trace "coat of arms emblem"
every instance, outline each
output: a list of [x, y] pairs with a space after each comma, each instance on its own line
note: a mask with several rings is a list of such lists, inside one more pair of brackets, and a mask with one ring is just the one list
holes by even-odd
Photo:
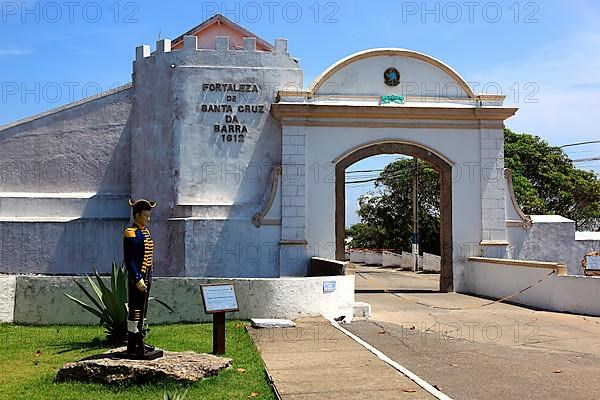
[[384, 73], [384, 81], [386, 85], [391, 86], [397, 86], [400, 82], [400, 75], [399, 71], [395, 68], [391, 67], [391, 68], [386, 69]]

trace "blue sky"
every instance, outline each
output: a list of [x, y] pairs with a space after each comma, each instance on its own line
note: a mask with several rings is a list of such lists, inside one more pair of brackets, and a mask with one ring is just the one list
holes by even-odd
[[[408, 1], [196, 1], [43, 1], [29, 1], [1, 2], [0, 29], [1, 125], [129, 82], [135, 47], [141, 44], [154, 44], [157, 38], [175, 38], [218, 11], [270, 42], [279, 37], [288, 38], [290, 52], [300, 59], [305, 75], [306, 86], [321, 72], [339, 59], [357, 51], [375, 47], [401, 47], [427, 53], [449, 64], [471, 83], [475, 93], [484, 89], [490, 93], [500, 90], [508, 96], [506, 104], [515, 104], [521, 110], [507, 124], [512, 130], [537, 134], [554, 145], [600, 139], [597, 121], [600, 105], [600, 2], [590, 0], [558, 1], [436, 2]], [[571, 148], [573, 158], [600, 156], [600, 145]], [[381, 168], [384, 158], [363, 162], [360, 168]], [[600, 161], [580, 165], [600, 171]]]

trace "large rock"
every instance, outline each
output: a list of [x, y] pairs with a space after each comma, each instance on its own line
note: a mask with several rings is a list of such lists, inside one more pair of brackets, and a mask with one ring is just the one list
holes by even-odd
[[170, 379], [185, 382], [194, 382], [202, 378], [217, 375], [222, 369], [231, 367], [232, 359], [206, 354], [199, 354], [191, 351], [183, 352], [172, 352], [164, 351], [164, 356], [154, 360], [132, 360], [118, 357], [124, 353], [125, 348], [118, 348], [105, 353], [89, 357], [73, 363], [66, 363], [59, 371], [54, 382], [62, 382], [70, 380], [108, 384], [117, 382], [142, 383], [155, 380]]

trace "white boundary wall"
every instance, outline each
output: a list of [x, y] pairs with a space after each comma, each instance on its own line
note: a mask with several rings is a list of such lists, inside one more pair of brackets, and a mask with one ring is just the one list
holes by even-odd
[[13, 322], [14, 311], [15, 307], [16, 276], [6, 275], [0, 275], [0, 323], [9, 323]]
[[[340, 315], [340, 308], [347, 310], [348, 306], [354, 302], [354, 275], [295, 278], [202, 278], [158, 277], [153, 279], [150, 295], [164, 301], [174, 309], [176, 313], [171, 313], [155, 302], [149, 302], [148, 322], [152, 324], [182, 322], [206, 322], [212, 320], [212, 316], [204, 314], [199, 284], [212, 283], [234, 283], [240, 312], [227, 313], [227, 318], [236, 319], [265, 318], [279, 318], [294, 319], [307, 316], [323, 315], [327, 317], [336, 317]], [[26, 324], [98, 324], [98, 319], [67, 298], [63, 293], [68, 293], [82, 300], [88, 300], [74, 282], [75, 279], [87, 288], [89, 285], [85, 277], [49, 276], [13, 276], [16, 286], [14, 314], [14, 322]], [[335, 291], [324, 294], [323, 285], [324, 281], [335, 281]]]
[[557, 263], [495, 259], [478, 257], [470, 257], [464, 276], [465, 287], [461, 292], [494, 298], [503, 298], [518, 292], [548, 275], [553, 269], [557, 272], [523, 293], [511, 298], [509, 301], [546, 310], [600, 316], [600, 277], [572, 276], [566, 275], [566, 266]]
[[383, 251], [383, 267], [395, 267], [393, 266], [399, 267], [401, 266], [401, 262], [402, 258], [401, 255], [393, 252], [387, 251]]
[[365, 251], [365, 264], [370, 265], [383, 265], [383, 256], [382, 252], [374, 251]]
[[350, 253], [350, 261], [354, 263], [364, 263], [365, 261], [365, 252], [361, 250], [357, 250], [351, 249], [349, 253]]
[[423, 257], [420, 257], [421, 267], [423, 271], [441, 273], [441, 256], [439, 256], [427, 253], [423, 253]]

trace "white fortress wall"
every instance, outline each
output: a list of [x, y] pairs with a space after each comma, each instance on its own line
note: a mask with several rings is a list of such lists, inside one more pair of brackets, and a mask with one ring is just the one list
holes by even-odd
[[71, 273], [90, 272], [93, 263], [101, 270], [107, 271], [113, 258], [121, 259], [120, 240], [122, 228], [128, 219], [129, 210], [126, 201], [131, 181], [130, 148], [131, 111], [134, 91], [129, 84], [113, 91], [55, 109], [0, 128], [0, 235], [2, 242], [0, 249], [0, 272], [17, 273]]

